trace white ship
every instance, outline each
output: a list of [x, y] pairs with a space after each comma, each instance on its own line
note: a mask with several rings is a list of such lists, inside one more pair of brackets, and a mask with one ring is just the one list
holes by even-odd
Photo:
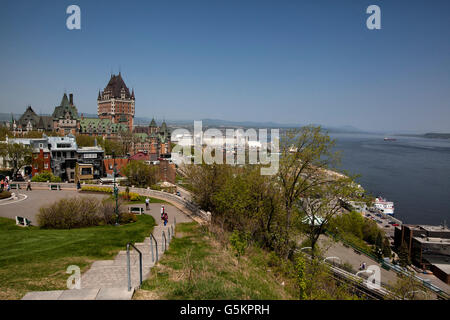
[[388, 201], [385, 199], [381, 197], [377, 197], [374, 204], [375, 208], [379, 210], [383, 213], [389, 215], [394, 215], [394, 202]]

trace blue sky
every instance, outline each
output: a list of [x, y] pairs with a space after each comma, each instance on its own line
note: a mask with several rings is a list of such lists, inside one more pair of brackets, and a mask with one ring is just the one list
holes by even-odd
[[[272, 121], [283, 123], [317, 123], [329, 126], [351, 125], [362, 129], [391, 132], [396, 131], [450, 131], [450, 1], [352, 0], [265, 1], [261, 0], [157, 1], [79, 1], [75, 0], [41, 1], [3, 0], [0, 15], [0, 68], [3, 80], [0, 89], [0, 112], [22, 113], [30, 103], [37, 112], [51, 113], [65, 92], [73, 92], [79, 112], [96, 113], [97, 90], [105, 88], [111, 73], [121, 71], [128, 86], [136, 90], [136, 115], [177, 120], [211, 118], [227, 120]], [[66, 27], [66, 7], [75, 3], [81, 7], [81, 31], [69, 31]], [[366, 29], [366, 7], [375, 3], [381, 7], [382, 30]]]

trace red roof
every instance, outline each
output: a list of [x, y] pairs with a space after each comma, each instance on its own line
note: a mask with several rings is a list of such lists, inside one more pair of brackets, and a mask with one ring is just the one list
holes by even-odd
[[115, 162], [116, 168], [118, 173], [122, 175], [120, 172], [121, 169], [127, 165], [129, 160], [126, 158], [118, 158], [114, 159], [104, 159], [103, 162], [106, 174], [113, 174], [114, 164]]
[[129, 158], [130, 160], [145, 161], [149, 161], [150, 159], [150, 155], [147, 153], [142, 152], [138, 152]]

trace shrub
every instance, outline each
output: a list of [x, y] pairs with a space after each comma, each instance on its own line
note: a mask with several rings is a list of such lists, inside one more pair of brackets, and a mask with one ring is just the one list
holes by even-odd
[[49, 172], [43, 172], [39, 174], [34, 175], [32, 179], [33, 182], [48, 182], [46, 181], [55, 182], [60, 182], [62, 181], [60, 177], [56, 176]]
[[[38, 225], [42, 228], [61, 229], [69, 229], [87, 227], [109, 224], [114, 224], [116, 220], [115, 209], [115, 203], [107, 200], [101, 201], [95, 198], [87, 197], [82, 197], [80, 198], [75, 198], [63, 199], [49, 206], [40, 208], [40, 212], [37, 216]], [[120, 222], [127, 223], [137, 221], [132, 218], [125, 216], [125, 218], [120, 220]], [[127, 214], [122, 214], [119, 216], [123, 216]]]
[[129, 213], [122, 213], [120, 217], [120, 223], [123, 224], [132, 223], [137, 221], [137, 218], [135, 214]]
[[82, 186], [81, 189], [81, 191], [90, 192], [108, 193], [113, 193], [113, 188], [111, 187], [106, 187], [88, 186]]
[[7, 191], [4, 191], [0, 193], [0, 199], [5, 199], [11, 197], [11, 193]]

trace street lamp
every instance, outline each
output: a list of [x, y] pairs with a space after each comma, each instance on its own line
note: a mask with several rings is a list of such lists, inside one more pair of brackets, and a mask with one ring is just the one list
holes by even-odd
[[115, 152], [113, 149], [112, 153], [113, 161], [113, 183], [114, 187], [113, 192], [114, 190], [115, 203], [115, 207], [116, 221], [115, 226], [119, 226], [119, 222], [118, 205], [118, 189], [116, 185], [116, 175], [117, 169], [116, 171], [115, 156]]

